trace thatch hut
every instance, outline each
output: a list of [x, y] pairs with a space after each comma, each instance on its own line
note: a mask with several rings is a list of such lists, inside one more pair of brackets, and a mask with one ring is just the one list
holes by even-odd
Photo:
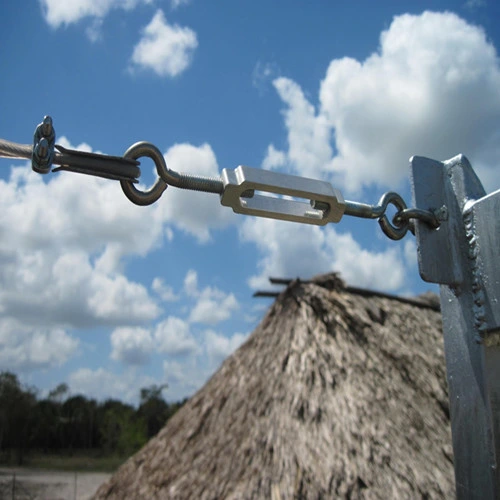
[[336, 275], [325, 275], [306, 283], [294, 281], [279, 296], [261, 323], [244, 344], [226, 360], [214, 375], [142, 450], [132, 457], [98, 490], [96, 498], [142, 499], [269, 498], [273, 500], [299, 498], [449, 498], [455, 496], [448, 400], [440, 316], [437, 300], [402, 301], [378, 294], [358, 293], [346, 287]]

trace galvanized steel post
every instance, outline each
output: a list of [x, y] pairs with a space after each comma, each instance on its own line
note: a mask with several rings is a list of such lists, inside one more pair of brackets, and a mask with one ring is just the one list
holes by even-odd
[[500, 348], [500, 190], [486, 196], [484, 189], [466, 158], [460, 155], [444, 163], [420, 157], [411, 158], [413, 196], [416, 207], [422, 209], [440, 209], [442, 224], [436, 231], [417, 219], [415, 225], [420, 273], [423, 280], [440, 284], [446, 363], [449, 391], [457, 498], [482, 500], [500, 498]]

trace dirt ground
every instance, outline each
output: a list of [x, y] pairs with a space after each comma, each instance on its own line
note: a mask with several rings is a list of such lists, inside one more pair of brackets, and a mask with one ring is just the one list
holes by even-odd
[[0, 467], [0, 500], [8, 500], [12, 499], [21, 500], [85, 500], [90, 498], [101, 484], [110, 477], [110, 474], [100, 473], [50, 471], [38, 469]]

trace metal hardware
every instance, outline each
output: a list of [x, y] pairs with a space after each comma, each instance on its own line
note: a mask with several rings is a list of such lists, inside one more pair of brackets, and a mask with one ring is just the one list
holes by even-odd
[[[158, 177], [153, 187], [146, 191], [142, 191], [136, 188], [132, 182], [128, 180], [121, 180], [120, 183], [123, 191], [127, 198], [134, 203], [141, 206], [149, 205], [157, 201], [166, 189], [168, 184], [160, 177]], [[144, 142], [138, 142], [130, 147], [124, 154], [124, 158], [129, 159], [136, 160], [141, 157], [145, 156], [150, 158], [154, 161], [159, 176], [161, 170], [167, 168], [164, 158], [160, 150], [150, 143]]]
[[142, 141], [133, 145], [125, 152], [124, 157], [128, 159], [137, 159], [144, 156], [151, 158], [154, 161], [157, 173], [159, 177], [152, 188], [144, 192], [138, 189], [129, 181], [121, 181], [122, 190], [129, 200], [138, 205], [148, 205], [157, 201], [169, 185], [184, 189], [216, 193], [220, 194], [223, 188], [221, 180], [198, 176], [193, 176], [176, 172], [168, 168], [164, 158], [160, 150], [150, 142]]
[[[437, 212], [431, 204], [429, 209], [413, 208], [409, 210], [400, 195], [390, 192], [383, 195], [376, 206], [344, 200], [342, 193], [328, 182], [242, 166], [232, 170], [224, 169], [220, 179], [185, 174], [169, 169], [160, 150], [149, 142], [140, 142], [133, 145], [120, 157], [71, 150], [55, 144], [55, 133], [51, 118], [47, 115], [35, 131], [33, 147], [0, 140], [0, 156], [11, 157], [32, 158], [32, 167], [36, 172], [49, 173], [52, 164], [61, 165], [54, 172], [62, 170], [97, 176], [120, 181], [123, 192], [129, 200], [138, 205], [148, 205], [157, 201], [169, 185], [183, 189], [219, 194], [222, 205], [230, 207], [237, 213], [317, 225], [324, 225], [330, 222], [339, 222], [344, 214], [364, 218], [377, 219], [384, 233], [394, 241], [404, 237], [408, 230], [414, 232], [414, 220], [420, 220], [434, 230], [446, 219], [443, 206]], [[140, 176], [138, 157], [150, 157], [155, 163], [158, 178], [152, 188], [142, 191], [134, 186]], [[385, 214], [389, 205], [396, 207], [396, 213], [391, 222]]]
[[0, 157], [32, 159], [32, 169], [39, 173], [45, 174], [50, 172], [53, 165], [60, 165], [60, 167], [52, 169], [53, 172], [62, 171], [68, 171], [101, 177], [116, 180], [125, 180], [131, 182], [136, 182], [141, 173], [138, 167], [139, 163], [135, 160], [114, 156], [85, 152], [69, 149], [55, 143], [55, 132], [51, 117], [45, 116], [43, 122], [37, 126], [34, 135], [33, 146], [16, 143], [0, 139]]
[[[221, 196], [221, 204], [232, 208], [234, 212], [271, 218], [320, 225], [324, 225], [330, 222], [339, 222], [345, 210], [345, 203], [341, 193], [326, 182], [242, 166], [232, 170], [224, 169], [222, 172], [223, 192]], [[257, 194], [259, 192], [290, 196], [309, 200], [308, 204], [300, 201]]]
[[79, 151], [65, 148], [59, 145], [54, 146], [61, 153], [54, 161], [62, 166], [52, 169], [53, 172], [64, 171], [68, 171], [106, 178], [114, 180], [121, 180], [136, 183], [141, 171], [138, 166], [140, 163], [134, 159]]
[[446, 366], [448, 382], [457, 499], [495, 499], [500, 497], [500, 271], [498, 265], [498, 249], [500, 245], [500, 190], [486, 196], [484, 189], [467, 159], [460, 155], [444, 163], [416, 156], [411, 159], [414, 204], [418, 207], [442, 207], [433, 211], [437, 218], [447, 222], [436, 231], [427, 223], [416, 218], [415, 226], [420, 275], [424, 280], [440, 284]]
[[[362, 218], [377, 219], [383, 231], [390, 239], [397, 240], [402, 239], [410, 228], [409, 220], [399, 219], [400, 214], [407, 210], [406, 204], [399, 194], [392, 192], [388, 192], [381, 196], [378, 205], [368, 205], [368, 204], [346, 201], [346, 207], [345, 214]], [[396, 214], [393, 219], [394, 225], [390, 223], [385, 213], [390, 204], [394, 205], [397, 210]]]
[[43, 174], [49, 173], [51, 168], [54, 157], [55, 135], [55, 131], [53, 127], [52, 118], [49, 116], [45, 116], [42, 122], [36, 128], [34, 133], [32, 159], [32, 169], [37, 172]]

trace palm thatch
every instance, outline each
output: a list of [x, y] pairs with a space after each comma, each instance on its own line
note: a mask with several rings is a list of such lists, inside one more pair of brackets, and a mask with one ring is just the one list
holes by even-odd
[[224, 362], [216, 373], [142, 450], [132, 457], [98, 490], [96, 498], [144, 499], [189, 498], [269, 498], [274, 500], [297, 498], [441, 498], [454, 496], [451, 438], [440, 314], [428, 299], [416, 304], [403, 303], [393, 298], [348, 292], [337, 275], [325, 275], [304, 284], [295, 280], [280, 295], [246, 343]]

